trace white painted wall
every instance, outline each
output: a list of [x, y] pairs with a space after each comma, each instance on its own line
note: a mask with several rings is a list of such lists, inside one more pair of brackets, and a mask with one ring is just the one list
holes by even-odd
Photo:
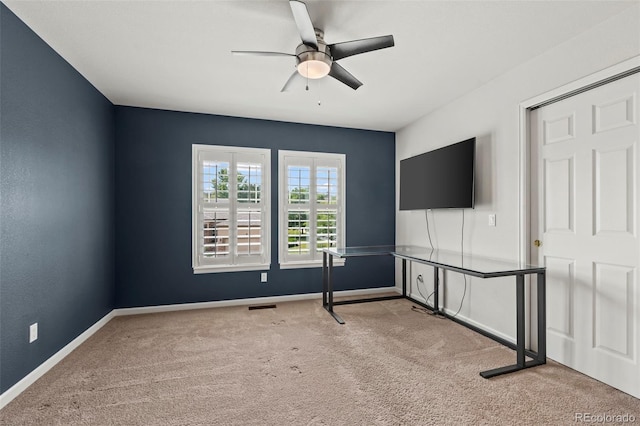
[[[476, 153], [476, 208], [465, 210], [465, 224], [464, 241], [465, 252], [501, 258], [517, 259], [519, 246], [519, 125], [518, 106], [523, 101], [640, 54], [640, 4], [634, 3], [625, 11], [495, 79], [482, 87], [434, 111], [396, 133], [396, 186], [399, 180], [399, 161], [406, 158], [475, 136], [477, 140]], [[467, 277], [467, 292], [459, 316], [510, 339], [515, 339], [515, 278], [480, 279]], [[460, 250], [461, 226], [461, 210], [435, 210], [430, 218], [431, 234], [434, 246], [445, 249]], [[396, 232], [396, 243], [429, 246], [424, 211], [397, 211]], [[459, 307], [464, 285], [461, 274], [446, 273], [446, 308], [455, 312]], [[432, 285], [432, 268], [414, 264], [411, 276], [414, 297], [422, 299], [415, 289], [417, 273], [424, 275], [430, 294]], [[488, 227], [488, 213], [496, 213], [497, 227]], [[397, 282], [401, 282], [400, 269], [396, 268]]]

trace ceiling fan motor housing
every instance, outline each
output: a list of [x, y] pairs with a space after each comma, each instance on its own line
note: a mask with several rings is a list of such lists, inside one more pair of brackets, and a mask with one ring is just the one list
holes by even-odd
[[323, 39], [323, 35], [322, 31], [316, 29], [318, 50], [304, 44], [300, 44], [296, 49], [295, 53], [297, 62], [297, 68], [300, 74], [307, 78], [314, 79], [322, 78], [328, 74], [331, 68], [332, 60], [329, 49]]

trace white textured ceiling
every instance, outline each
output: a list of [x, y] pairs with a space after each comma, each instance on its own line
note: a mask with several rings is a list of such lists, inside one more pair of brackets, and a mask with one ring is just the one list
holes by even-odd
[[294, 69], [295, 59], [287, 57], [244, 57], [231, 55], [230, 50], [267, 50], [293, 53], [300, 41], [287, 0], [239, 1], [32, 1], [4, 0], [7, 6], [108, 98], [114, 104], [379, 130], [394, 131], [496, 77], [637, 3], [628, 1], [321, 1], [306, 1], [314, 26], [324, 30], [327, 43], [393, 34], [395, 47], [343, 59], [339, 63], [364, 83], [356, 92], [329, 77], [310, 82], [310, 91], [298, 86], [291, 92], [281, 93], [280, 89]]

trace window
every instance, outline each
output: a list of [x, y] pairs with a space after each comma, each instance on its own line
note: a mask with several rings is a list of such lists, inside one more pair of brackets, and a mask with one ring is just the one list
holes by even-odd
[[194, 273], [199, 273], [267, 269], [270, 263], [269, 243], [270, 239], [269, 219], [270, 215], [269, 179], [270, 175], [270, 151], [266, 149], [245, 148], [203, 145], [192, 145], [193, 235], [192, 261]]
[[[316, 267], [322, 264], [322, 248], [344, 246], [345, 224], [345, 155], [294, 151], [279, 151], [279, 205], [280, 217], [279, 260], [281, 268]], [[335, 265], [344, 264], [344, 259], [335, 259]]]

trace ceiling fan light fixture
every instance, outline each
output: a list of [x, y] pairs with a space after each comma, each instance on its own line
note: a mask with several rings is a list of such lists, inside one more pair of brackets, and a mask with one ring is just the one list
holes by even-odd
[[331, 69], [332, 61], [328, 51], [327, 47], [321, 39], [319, 39], [318, 44], [319, 51], [303, 44], [299, 45], [296, 50], [297, 68], [299, 74], [306, 78], [313, 79], [319, 79], [328, 75]]
[[329, 74], [331, 68], [329, 64], [323, 61], [319, 60], [307, 60], [298, 64], [297, 69], [298, 71], [303, 77], [311, 79], [319, 79]]

